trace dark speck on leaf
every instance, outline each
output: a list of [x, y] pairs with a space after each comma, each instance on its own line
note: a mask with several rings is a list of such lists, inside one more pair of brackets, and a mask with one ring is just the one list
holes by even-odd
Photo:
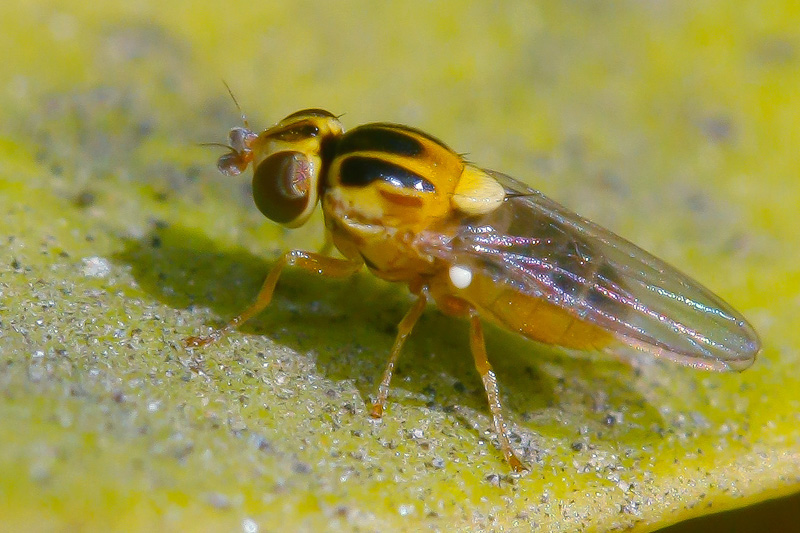
[[300, 474], [306, 474], [311, 473], [312, 470], [310, 464], [302, 462], [298, 462], [293, 465], [293, 472]]
[[77, 207], [82, 208], [86, 208], [92, 206], [96, 201], [96, 196], [92, 192], [88, 191], [83, 191], [77, 195], [74, 199], [74, 203]]
[[485, 477], [485, 481], [494, 486], [498, 487], [500, 486], [501, 478], [498, 474], [490, 474]]

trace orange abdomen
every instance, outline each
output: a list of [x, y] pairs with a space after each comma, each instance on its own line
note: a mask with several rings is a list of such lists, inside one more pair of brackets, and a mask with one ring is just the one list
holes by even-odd
[[609, 332], [602, 328], [573, 316], [559, 307], [544, 300], [523, 293], [475, 272], [469, 286], [462, 289], [455, 288], [441, 275], [431, 285], [432, 292], [443, 311], [447, 312], [447, 298], [452, 297], [466, 301], [474, 307], [482, 317], [501, 326], [505, 329], [518, 333], [534, 341], [579, 350], [601, 349], [609, 344], [614, 338]]

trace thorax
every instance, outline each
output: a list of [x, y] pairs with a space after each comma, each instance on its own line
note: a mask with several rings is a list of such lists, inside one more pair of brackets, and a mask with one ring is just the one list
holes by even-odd
[[337, 248], [348, 258], [361, 258], [375, 275], [391, 281], [412, 281], [433, 273], [438, 267], [434, 259], [421, 252], [415, 243], [452, 214], [451, 197], [464, 168], [463, 160], [443, 143], [417, 130], [391, 124], [372, 124], [353, 129], [342, 137], [337, 144], [336, 151], [325, 173], [322, 190], [322, 206], [327, 227]]

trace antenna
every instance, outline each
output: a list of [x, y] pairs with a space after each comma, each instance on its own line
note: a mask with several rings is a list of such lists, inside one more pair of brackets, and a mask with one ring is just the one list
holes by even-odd
[[249, 123], [246, 116], [242, 110], [240, 105], [227, 82], [223, 78], [222, 82], [226, 88], [236, 107], [240, 114], [243, 124], [246, 129], [250, 130]]

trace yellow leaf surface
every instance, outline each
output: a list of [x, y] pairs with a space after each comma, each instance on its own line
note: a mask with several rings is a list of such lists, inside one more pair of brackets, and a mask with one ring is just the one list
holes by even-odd
[[[17, 530], [366, 531], [413, 530], [653, 530], [679, 520], [795, 492], [800, 485], [799, 273], [800, 125], [800, 10], [796, 3], [668, 2], [244, 2], [78, 2], [34, 0], [0, 6], [0, 242], [0, 524]], [[340, 114], [347, 128], [373, 120], [411, 124], [443, 139], [474, 162], [512, 175], [679, 266], [743, 311], [763, 337], [764, 350], [754, 366], [741, 374], [708, 374], [645, 359], [635, 369], [592, 354], [575, 357], [490, 328], [487, 339], [515, 440], [533, 470], [525, 477], [511, 477], [492, 436], [482, 385], [472, 366], [465, 325], [428, 309], [404, 351], [383, 422], [370, 422], [367, 411], [400, 318], [411, 302], [406, 291], [361, 273], [348, 281], [321, 280], [288, 270], [268, 311], [216, 345], [189, 352], [180, 342], [228, 319], [250, 302], [277, 254], [289, 247], [315, 249], [324, 241], [319, 216], [299, 230], [285, 231], [264, 220], [252, 205], [246, 178], [224, 178], [213, 167], [219, 152], [196, 143], [221, 141], [241, 121], [220, 80], [229, 82], [254, 128], [266, 126], [299, 109], [318, 106]]]

